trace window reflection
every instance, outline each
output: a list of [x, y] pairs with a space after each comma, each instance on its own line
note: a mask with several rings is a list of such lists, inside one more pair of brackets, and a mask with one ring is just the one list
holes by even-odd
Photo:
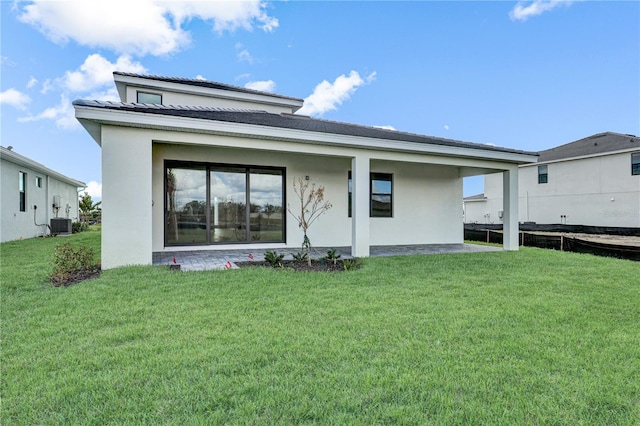
[[254, 168], [235, 166], [213, 165], [193, 165], [169, 161], [166, 170], [166, 240], [168, 245], [176, 245], [257, 242], [284, 242], [284, 173], [283, 169]]

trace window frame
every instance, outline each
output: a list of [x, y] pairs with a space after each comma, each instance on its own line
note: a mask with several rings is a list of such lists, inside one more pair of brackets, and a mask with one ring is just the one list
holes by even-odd
[[538, 184], [547, 184], [548, 182], [548, 165], [538, 165], [538, 170], [537, 168], [538, 174]]
[[19, 212], [26, 212], [26, 203], [27, 173], [20, 171], [19, 172]]
[[[222, 163], [215, 163], [173, 160], [164, 159], [164, 187], [163, 191], [164, 207], [164, 247], [211, 245], [232, 245], [286, 243], [287, 239], [286, 188], [286, 167]], [[204, 168], [206, 175], [206, 199], [205, 203], [206, 221], [206, 241], [199, 243], [181, 243], [169, 242], [168, 216], [169, 212], [167, 190], [168, 192], [167, 172], [173, 168]], [[211, 188], [211, 172], [227, 168], [244, 169], [246, 183], [245, 190], [245, 212], [246, 218], [245, 225], [246, 239], [241, 241], [224, 241], [214, 242], [212, 236], [212, 219], [210, 214], [212, 205]], [[281, 189], [282, 199], [282, 240], [275, 240], [255, 241], [251, 239], [250, 218], [251, 212], [250, 203], [251, 187], [250, 176], [257, 171], [278, 171], [282, 181]]]
[[[369, 177], [369, 218], [393, 218], [394, 205], [393, 200], [394, 184], [393, 173], [379, 172], [370, 172]], [[390, 203], [389, 215], [373, 215], [373, 202], [375, 196], [389, 196], [389, 205]], [[390, 189], [389, 193], [373, 193], [374, 180], [385, 181], [390, 182]], [[348, 172], [348, 217], [352, 218], [352, 172], [350, 169]], [[384, 177], [384, 179], [376, 179], [376, 177]]]
[[[150, 104], [163, 105], [163, 97], [162, 93], [157, 93], [142, 91], [137, 91], [136, 94], [136, 103], [146, 104]], [[159, 103], [151, 102], [141, 102], [140, 99], [140, 95], [157, 96], [159, 97], [160, 101]]]
[[631, 154], [631, 175], [634, 176], [640, 176], [640, 152], [636, 152]]
[[35, 181], [35, 186], [38, 188], [42, 188], [42, 184], [43, 178], [39, 176], [36, 176]]

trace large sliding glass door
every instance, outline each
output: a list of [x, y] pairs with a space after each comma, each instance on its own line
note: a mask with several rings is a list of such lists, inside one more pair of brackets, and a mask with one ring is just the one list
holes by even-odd
[[284, 191], [284, 169], [278, 168], [192, 163], [168, 161], [165, 164], [165, 186], [166, 190], [165, 213], [165, 245], [189, 245], [242, 243], [255, 242], [285, 242]]

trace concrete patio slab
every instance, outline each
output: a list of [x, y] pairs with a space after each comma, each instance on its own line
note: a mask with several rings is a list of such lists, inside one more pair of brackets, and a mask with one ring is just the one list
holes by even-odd
[[[252, 261], [259, 262], [263, 261], [265, 253], [271, 249], [240, 249], [229, 250], [206, 250], [153, 252], [153, 265], [169, 265], [174, 263], [174, 257], [176, 263], [181, 265], [181, 271], [197, 271], [238, 268], [236, 262]], [[371, 246], [370, 251], [370, 257], [384, 257], [421, 254], [425, 255], [459, 253], [486, 252], [502, 251], [502, 248], [470, 244], [429, 244], [421, 245]], [[336, 252], [341, 255], [341, 259], [351, 259], [351, 247], [335, 247]], [[325, 255], [330, 248], [326, 247], [314, 248], [311, 259], [316, 259]], [[285, 254], [285, 260], [293, 260], [292, 254], [298, 250], [282, 249], [275, 249], [277, 253]]]

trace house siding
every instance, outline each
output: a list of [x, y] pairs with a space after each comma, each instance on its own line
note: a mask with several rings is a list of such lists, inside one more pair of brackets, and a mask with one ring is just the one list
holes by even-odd
[[[640, 227], [640, 176], [631, 176], [631, 151], [594, 157], [553, 162], [548, 163], [548, 184], [537, 184], [537, 165], [525, 165], [520, 167], [519, 204], [519, 221], [546, 224], [564, 224], [618, 227]], [[465, 203], [466, 223], [501, 223], [497, 216], [502, 207], [502, 190], [500, 175], [485, 175], [485, 202]]]
[[[74, 221], [78, 221], [78, 187], [58, 180], [41, 170], [14, 163], [3, 157], [1, 161], [0, 171], [1, 175], [0, 181], [1, 191], [0, 211], [2, 216], [0, 230], [0, 242], [32, 238], [49, 234], [46, 225], [50, 223], [50, 219], [57, 217], [70, 219]], [[20, 172], [26, 173], [26, 189], [25, 212], [20, 211], [19, 184], [18, 177]], [[61, 200], [61, 208], [56, 214], [52, 207], [54, 196], [59, 196]], [[36, 187], [36, 177], [42, 177], [42, 187]]]

